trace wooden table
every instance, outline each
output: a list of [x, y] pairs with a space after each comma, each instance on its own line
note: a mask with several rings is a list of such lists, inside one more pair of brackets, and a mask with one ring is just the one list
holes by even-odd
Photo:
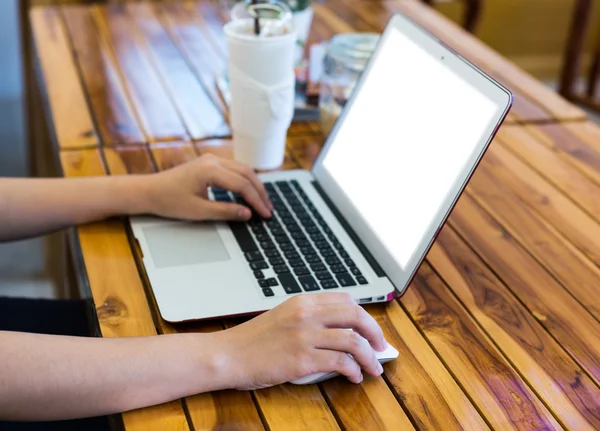
[[[600, 131], [576, 108], [432, 10], [415, 1], [328, 0], [317, 7], [311, 40], [319, 40], [344, 31], [380, 31], [391, 13], [402, 10], [515, 91], [516, 103], [509, 122], [503, 127], [404, 298], [389, 304], [365, 307], [380, 323], [388, 340], [401, 351], [399, 360], [386, 364], [384, 376], [353, 385], [341, 378], [318, 385], [301, 387], [286, 385], [253, 392], [225, 391], [205, 394], [121, 415], [126, 430], [257, 429], [360, 430], [383, 429], [453, 430], [514, 429], [600, 429]], [[228, 126], [213, 84], [214, 73], [225, 67], [226, 47], [221, 29], [223, 13], [209, 2], [170, 2], [166, 3], [37, 8], [31, 12], [38, 76], [36, 93], [45, 108], [43, 113], [53, 146], [39, 157], [57, 157], [64, 177], [145, 173], [166, 169], [208, 152], [231, 157]], [[73, 257], [84, 262], [84, 275], [94, 301], [102, 337], [142, 336], [185, 331], [216, 331], [242, 322], [231, 319], [179, 326], [170, 325], [159, 317], [143, 272], [139, 270], [123, 221], [115, 219], [76, 228]], [[315, 123], [295, 124], [291, 129], [284, 168], [310, 168], [324, 141]]]

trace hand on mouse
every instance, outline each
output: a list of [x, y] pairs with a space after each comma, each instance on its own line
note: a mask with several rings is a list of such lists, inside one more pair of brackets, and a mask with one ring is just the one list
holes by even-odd
[[145, 212], [163, 217], [197, 221], [204, 220], [248, 220], [251, 215], [250, 211], [247, 207], [233, 203], [215, 202], [208, 199], [208, 187], [212, 186], [226, 189], [239, 194], [263, 217], [270, 217], [273, 208], [263, 184], [252, 169], [247, 166], [232, 160], [220, 158], [213, 155], [204, 155], [192, 161], [168, 170], [141, 178], [145, 181]]
[[[382, 368], [376, 357], [375, 350], [384, 351], [387, 345], [380, 327], [372, 317], [347, 294], [339, 292], [296, 296], [267, 312], [243, 324], [219, 334], [223, 358], [227, 358], [230, 374], [228, 387], [247, 390], [263, 388], [287, 382], [317, 372], [338, 372], [356, 384], [363, 380], [361, 368], [373, 376], [382, 374]], [[346, 331], [350, 327], [355, 331]]]

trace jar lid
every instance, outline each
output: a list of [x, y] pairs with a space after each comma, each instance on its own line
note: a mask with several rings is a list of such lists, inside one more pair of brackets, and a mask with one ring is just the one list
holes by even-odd
[[292, 12], [288, 4], [284, 1], [272, 0], [257, 0], [253, 2], [250, 0], [242, 0], [236, 2], [231, 11], [231, 16], [232, 20], [241, 20], [249, 18], [254, 18], [285, 21], [291, 21], [292, 17]]
[[362, 71], [376, 47], [379, 37], [377, 33], [343, 33], [335, 36], [330, 40], [327, 47], [328, 55], [337, 62], [343, 63], [345, 66], [357, 71]]

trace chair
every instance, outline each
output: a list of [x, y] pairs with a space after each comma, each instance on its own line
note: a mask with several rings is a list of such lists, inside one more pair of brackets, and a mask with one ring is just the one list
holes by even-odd
[[[484, 0], [462, 0], [465, 4], [465, 9], [466, 7], [463, 23], [464, 28], [471, 33], [474, 33], [481, 16], [481, 13]], [[431, 6], [438, 0], [421, 0], [426, 4]]]
[[591, 54], [591, 61], [588, 76], [584, 78], [583, 90], [580, 83], [582, 61], [584, 55], [583, 51], [589, 29], [598, 29], [598, 26], [591, 26], [592, 10], [595, 0], [576, 0], [571, 20], [570, 31], [567, 40], [560, 80], [559, 91], [567, 99], [580, 104], [595, 111], [600, 112], [600, 96], [597, 92], [600, 79], [600, 33], [597, 34], [596, 44]]

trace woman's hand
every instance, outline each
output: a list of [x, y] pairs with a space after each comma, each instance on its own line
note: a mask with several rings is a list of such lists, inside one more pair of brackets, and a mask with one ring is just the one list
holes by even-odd
[[145, 197], [147, 204], [143, 206], [150, 213], [163, 217], [197, 221], [206, 220], [248, 220], [251, 216], [251, 212], [247, 207], [235, 203], [215, 202], [208, 199], [208, 187], [222, 188], [239, 194], [263, 217], [267, 218], [271, 216], [272, 207], [267, 192], [255, 173], [250, 167], [229, 159], [222, 159], [212, 155], [204, 155], [195, 160], [168, 170], [144, 178], [146, 191]]
[[376, 357], [375, 350], [382, 351], [388, 346], [381, 329], [373, 318], [346, 293], [328, 293], [301, 295], [292, 298], [271, 310], [239, 326], [215, 334], [222, 349], [220, 357], [225, 358], [230, 373], [227, 386], [239, 389], [257, 389], [284, 383], [317, 372], [338, 372], [356, 384], [363, 380], [361, 368], [373, 376], [380, 376], [382, 368]]

